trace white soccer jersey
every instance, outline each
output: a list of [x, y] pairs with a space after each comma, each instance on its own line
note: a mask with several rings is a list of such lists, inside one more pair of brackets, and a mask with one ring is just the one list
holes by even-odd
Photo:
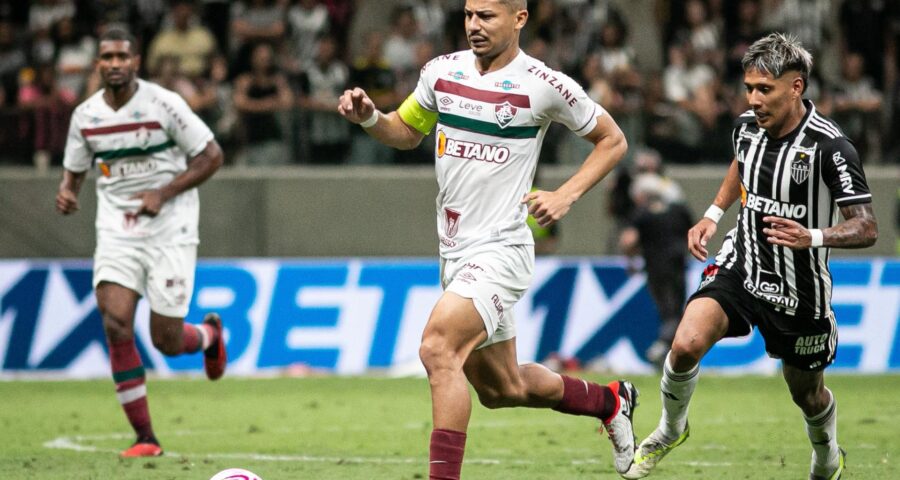
[[482, 75], [476, 68], [474, 54], [470, 50], [437, 57], [424, 67], [414, 95], [421, 107], [438, 113], [436, 152], [436, 168], [439, 191], [436, 201], [440, 254], [446, 258], [459, 258], [466, 250], [492, 244], [507, 245], [529, 245], [535, 243], [526, 222], [527, 206], [521, 203], [523, 196], [530, 191], [543, 138], [551, 121], [559, 121], [581, 137], [592, 131], [604, 110], [589, 98], [575, 81], [522, 52], [508, 65], [499, 70]]
[[76, 108], [72, 116], [65, 150], [64, 167], [72, 172], [84, 172], [96, 164], [100, 175], [97, 181], [98, 204], [96, 222], [98, 244], [142, 241], [149, 245], [198, 244], [199, 195], [195, 187], [164, 203], [157, 217], [140, 216], [135, 219], [125, 214], [136, 212], [141, 204], [140, 199], [130, 199], [137, 192], [162, 187], [187, 169], [186, 156], [193, 157], [200, 153], [213, 138], [212, 132], [191, 110], [179, 95], [150, 82], [138, 80], [138, 88], [133, 97], [118, 110], [113, 110], [103, 99], [103, 90], [97, 92]]

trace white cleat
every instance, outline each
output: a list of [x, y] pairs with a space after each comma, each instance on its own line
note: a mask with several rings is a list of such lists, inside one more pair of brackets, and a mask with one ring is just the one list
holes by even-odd
[[617, 396], [618, 410], [607, 420], [603, 422], [612, 445], [616, 471], [622, 475], [629, 471], [635, 456], [635, 439], [632, 422], [634, 410], [638, 405], [637, 399], [639, 394], [638, 390], [629, 381], [613, 381], [608, 386]]

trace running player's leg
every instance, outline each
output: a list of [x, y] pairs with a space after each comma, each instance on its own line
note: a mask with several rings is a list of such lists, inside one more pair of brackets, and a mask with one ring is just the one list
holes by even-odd
[[667, 453], [685, 441], [689, 434], [689, 430], [687, 417], [690, 401], [699, 378], [699, 362], [712, 346], [727, 334], [729, 325], [728, 317], [717, 299], [706, 297], [699, 297], [692, 300], [688, 305], [678, 328], [669, 353], [664, 364], [660, 386], [663, 409], [658, 428], [638, 445], [633, 467], [625, 476], [629, 478], [641, 478], [647, 475]]
[[467, 428], [471, 411], [471, 399], [463, 367], [472, 351], [487, 338], [485, 325], [472, 299], [462, 297], [452, 292], [445, 292], [434, 307], [424, 331], [419, 353], [426, 370], [431, 388], [433, 423], [430, 445], [430, 480], [454, 480], [460, 478]]
[[96, 297], [109, 347], [111, 368], [118, 399], [138, 439], [133, 446], [122, 453], [123, 456], [155, 456], [162, 453], [153, 431], [146, 393], [144, 368], [135, 342], [134, 331], [134, 315], [140, 295], [133, 290], [112, 282], [102, 281], [96, 286]]
[[783, 363], [783, 375], [788, 386], [794, 403], [802, 410], [806, 424], [806, 430], [813, 448], [810, 479], [832, 480], [840, 478], [844, 465], [843, 453], [837, 443], [837, 413], [836, 404], [833, 394], [824, 384], [824, 370], [808, 371]]
[[193, 289], [196, 258], [196, 245], [178, 245], [152, 248], [147, 249], [149, 269], [147, 284], [147, 299], [151, 308], [150, 331], [154, 346], [165, 355], [173, 356], [200, 351], [204, 351], [204, 362], [207, 375], [210, 379], [218, 379], [224, 372], [226, 362], [224, 344], [221, 340], [222, 336], [222, 324], [217, 314], [209, 313], [201, 324], [189, 324], [182, 321], [188, 312]]
[[603, 421], [613, 443], [617, 471], [626, 472], [632, 461], [634, 450], [634, 437], [631, 421], [637, 395], [636, 389], [627, 382], [616, 381], [606, 386], [558, 374], [539, 364], [518, 365], [514, 338], [476, 349], [469, 357], [464, 368], [467, 377], [474, 387], [482, 404], [489, 408], [517, 407], [550, 408], [566, 414], [591, 416]]

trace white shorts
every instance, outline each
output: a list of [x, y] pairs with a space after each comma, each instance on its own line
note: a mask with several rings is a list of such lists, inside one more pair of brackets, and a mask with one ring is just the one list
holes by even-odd
[[95, 289], [100, 282], [111, 282], [133, 290], [147, 299], [153, 312], [170, 317], [183, 318], [187, 315], [193, 291], [197, 245], [150, 246], [98, 245], [94, 255], [93, 284]]
[[513, 309], [514, 305], [523, 295], [530, 284], [534, 269], [534, 253], [532, 245], [516, 245], [512, 246], [500, 246], [467, 254], [458, 259], [441, 259], [441, 282], [444, 290], [472, 300], [484, 323], [488, 338], [478, 348], [483, 348], [493, 344], [508, 340], [516, 336]]

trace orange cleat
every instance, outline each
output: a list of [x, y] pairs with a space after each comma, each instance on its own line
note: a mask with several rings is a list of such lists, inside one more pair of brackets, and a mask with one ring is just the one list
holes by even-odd
[[221, 319], [217, 313], [208, 313], [202, 322], [211, 326], [217, 333], [217, 339], [210, 344], [208, 348], [204, 350], [204, 366], [207, 377], [211, 380], [217, 380], [223, 376], [227, 362], [227, 357], [224, 338], [224, 332]]
[[148, 442], [137, 442], [127, 449], [120, 453], [120, 457], [125, 458], [148, 457], [157, 457], [162, 455], [163, 451], [160, 445]]

